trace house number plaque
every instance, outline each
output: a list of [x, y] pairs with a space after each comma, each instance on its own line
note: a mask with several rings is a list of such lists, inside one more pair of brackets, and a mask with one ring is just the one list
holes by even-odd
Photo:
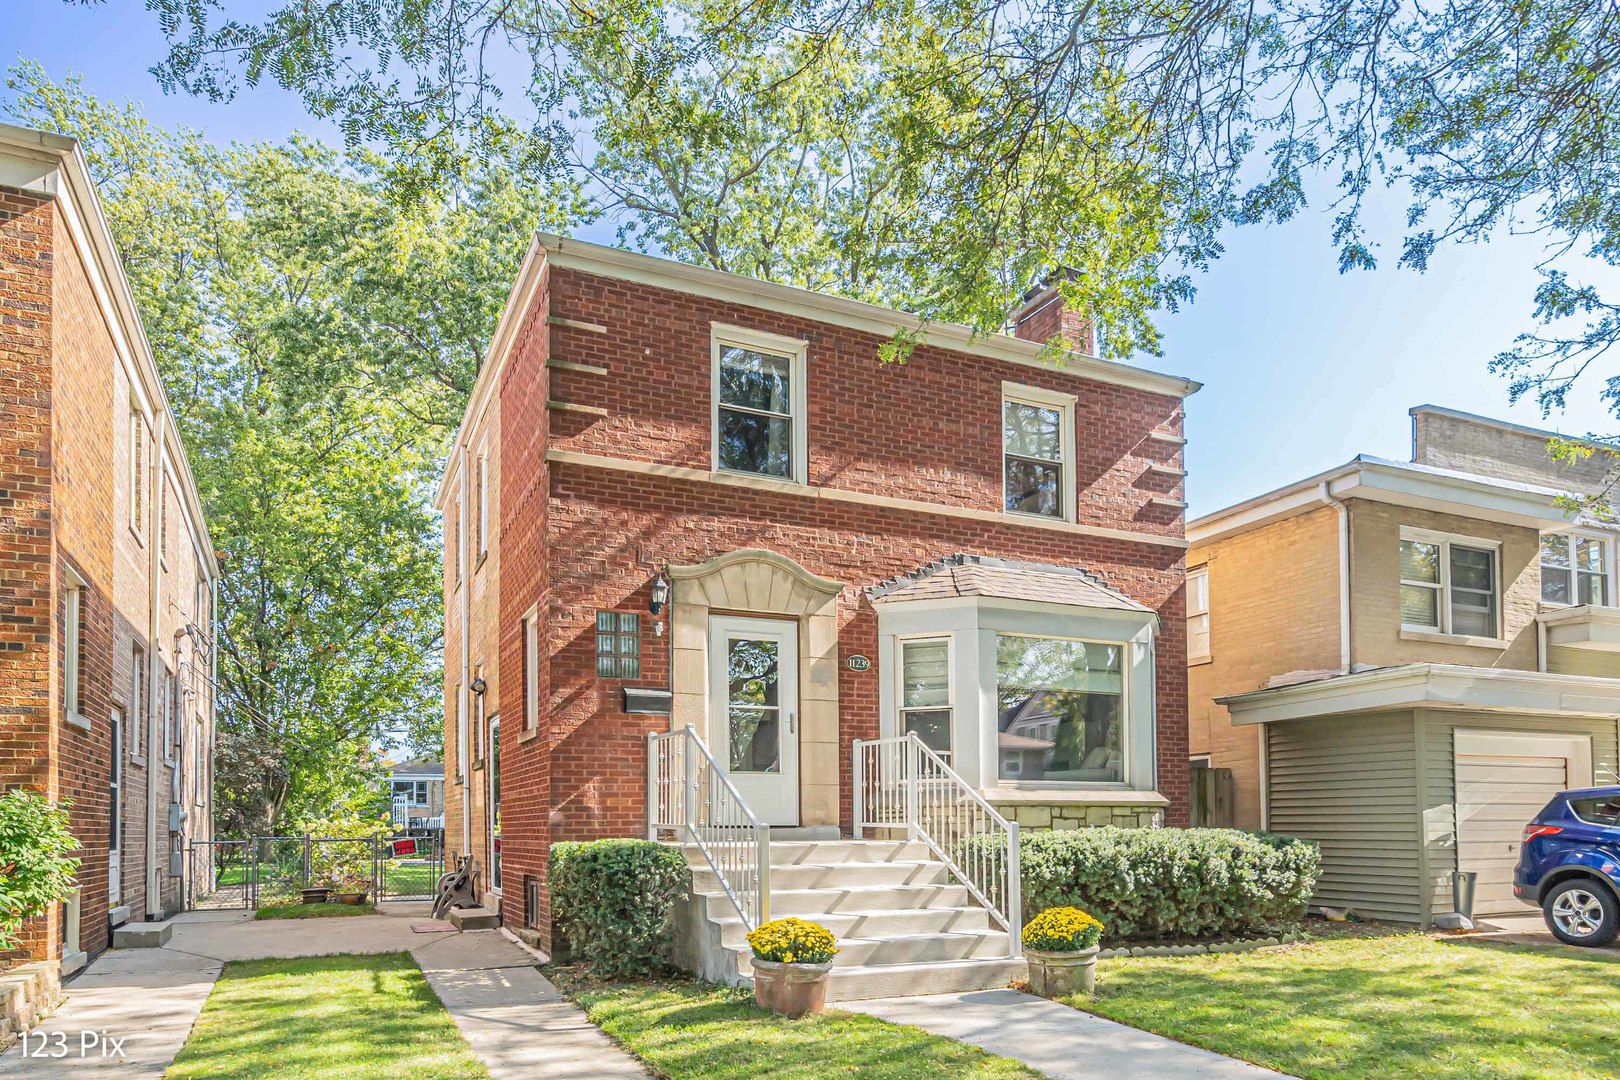
[[865, 672], [870, 670], [871, 666], [871, 661], [869, 657], [859, 654], [855, 654], [848, 657], [846, 663], [849, 670], [856, 672]]

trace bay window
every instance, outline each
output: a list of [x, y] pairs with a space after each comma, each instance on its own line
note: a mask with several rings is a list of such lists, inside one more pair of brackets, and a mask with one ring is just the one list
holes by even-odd
[[948, 763], [951, 759], [953, 710], [952, 705], [949, 637], [902, 640], [899, 645], [900, 691], [899, 695], [900, 729], [902, 733], [916, 733], [923, 743], [940, 754]]
[[1400, 545], [1400, 603], [1401, 625], [1407, 629], [1463, 636], [1494, 638], [1499, 637], [1497, 551], [1493, 542], [1402, 529]]
[[1125, 700], [1122, 644], [1000, 634], [996, 638], [996, 674], [998, 774], [1002, 780], [1121, 783], [1125, 780]]
[[1541, 597], [1544, 604], [1608, 606], [1608, 562], [1607, 541], [1601, 538], [1572, 533], [1542, 535], [1540, 557]]

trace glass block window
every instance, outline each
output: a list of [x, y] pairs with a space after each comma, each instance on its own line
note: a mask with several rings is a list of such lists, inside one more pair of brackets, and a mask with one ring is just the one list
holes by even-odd
[[601, 611], [597, 613], [596, 656], [596, 674], [603, 678], [640, 678], [640, 638], [639, 613]]

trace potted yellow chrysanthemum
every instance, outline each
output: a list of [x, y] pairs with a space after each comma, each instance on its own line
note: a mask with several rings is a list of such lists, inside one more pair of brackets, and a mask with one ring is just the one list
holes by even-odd
[[790, 1018], [819, 1013], [824, 1007], [831, 963], [837, 951], [833, 935], [820, 925], [798, 918], [788, 917], [763, 924], [747, 936], [753, 955], [755, 997], [758, 1004]]
[[1095, 968], [1104, 924], [1088, 913], [1073, 907], [1058, 907], [1041, 912], [1023, 928], [1022, 939], [1029, 965], [1029, 982], [1032, 993], [1049, 998], [1061, 997], [1080, 992], [1091, 993], [1095, 986]]

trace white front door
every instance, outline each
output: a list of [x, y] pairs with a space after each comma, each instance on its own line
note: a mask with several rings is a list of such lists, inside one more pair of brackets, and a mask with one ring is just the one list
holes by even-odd
[[770, 825], [799, 825], [798, 626], [793, 621], [723, 616], [711, 618], [710, 642], [709, 714], [713, 753], [751, 809]]

